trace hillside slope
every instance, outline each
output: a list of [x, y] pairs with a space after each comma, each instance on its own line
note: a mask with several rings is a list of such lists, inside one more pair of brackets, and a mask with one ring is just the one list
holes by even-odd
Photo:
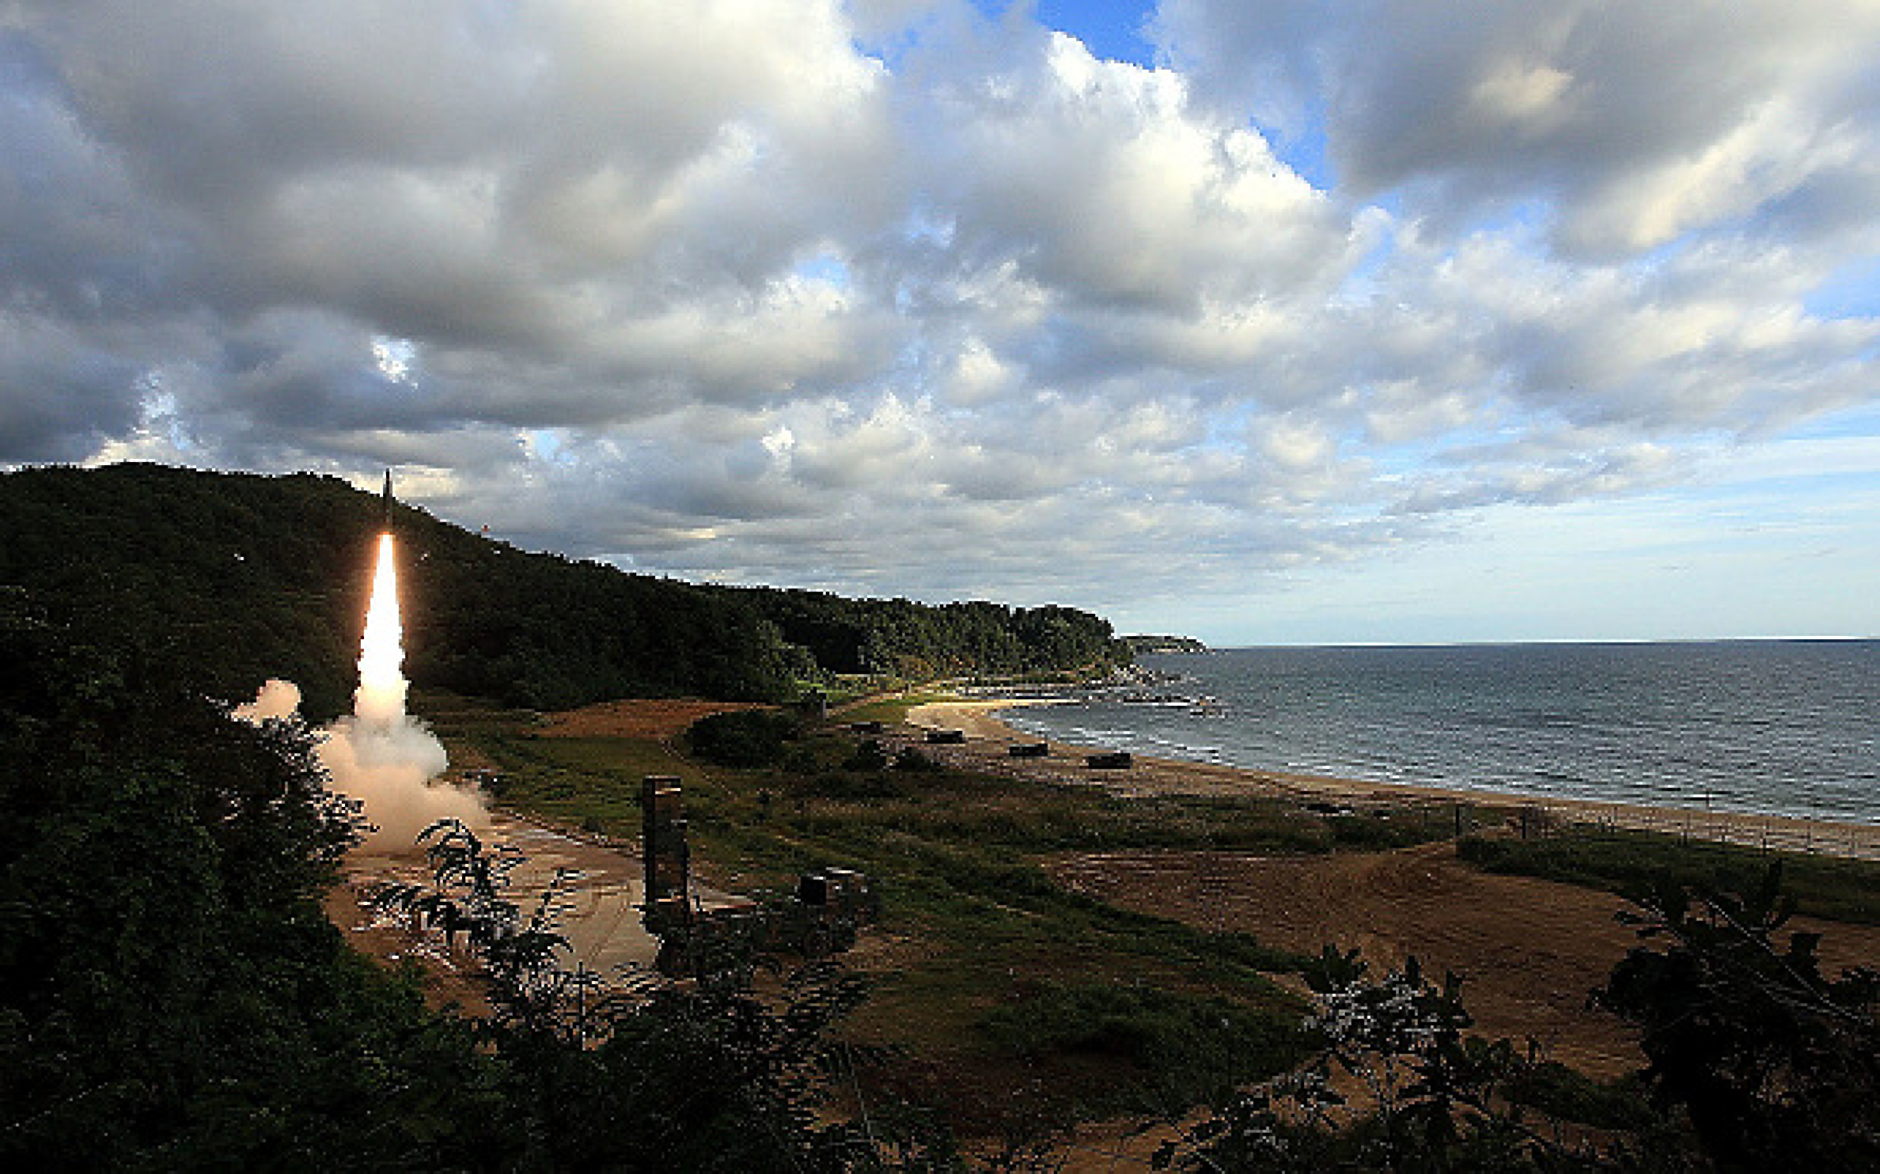
[[[803, 679], [834, 671], [1025, 672], [1075, 667], [1128, 656], [1104, 620], [1069, 608], [1016, 609], [981, 603], [929, 607], [902, 600], [849, 600], [808, 592], [706, 587], [515, 549], [400, 504], [396, 513], [409, 676], [414, 682], [549, 709], [620, 696], [692, 694], [731, 699], [781, 700]], [[0, 583], [21, 588], [51, 615], [102, 637], [132, 631], [164, 643], [203, 688], [227, 698], [247, 697], [270, 675], [299, 682], [310, 717], [330, 716], [347, 706], [380, 501], [335, 478], [304, 474], [275, 477], [126, 464], [93, 469], [33, 468], [0, 475]]]

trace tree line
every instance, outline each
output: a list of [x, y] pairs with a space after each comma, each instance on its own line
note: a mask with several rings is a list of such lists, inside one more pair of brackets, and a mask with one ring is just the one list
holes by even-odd
[[[466, 531], [401, 503], [396, 510], [409, 677], [416, 683], [534, 708], [561, 708], [614, 697], [693, 694], [722, 699], [781, 701], [835, 674], [891, 674], [916, 680], [939, 675], [1053, 673], [1126, 662], [1131, 653], [1100, 617], [1068, 607], [1017, 608], [984, 601], [931, 606], [903, 599], [847, 599], [821, 592], [699, 585], [516, 548]], [[221, 697], [245, 697], [270, 675], [299, 683], [309, 715], [328, 717], [347, 707], [381, 508], [378, 499], [329, 476], [210, 473], [144, 463], [91, 469], [36, 467], [0, 475], [0, 583], [22, 587], [53, 615], [100, 637], [165, 641], [198, 681]]]

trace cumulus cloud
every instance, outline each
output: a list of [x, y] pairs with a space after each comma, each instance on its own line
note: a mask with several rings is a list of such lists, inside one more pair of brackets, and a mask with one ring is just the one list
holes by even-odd
[[1815, 295], [1880, 248], [1875, 6], [1792, 2], [1549, 5], [1165, 1], [1145, 26], [1161, 49], [1156, 67], [1104, 59], [1021, 4], [992, 20], [961, 0], [762, 0], [732, 5], [334, 1], [311, 9], [274, 0], [14, 0], [0, 19], [0, 462], [153, 458], [223, 466], [367, 473], [397, 463], [406, 492], [444, 516], [516, 541], [664, 573], [945, 598], [971, 594], [1125, 608], [1178, 593], [1232, 595], [1275, 569], [1390, 554], [1494, 506], [1604, 501], [1675, 482], [1700, 454], [1871, 407], [1880, 330], [1869, 301], [1822, 311]]
[[[1573, 0], [1538, 10], [1483, 0], [1441, 5], [1395, 0], [1243, 5], [1224, 0], [1166, 0], [1156, 24], [1167, 50], [1193, 73], [1197, 87], [1231, 108], [1250, 107], [1296, 135], [1320, 126], [1343, 178], [1361, 195], [1408, 187], [1421, 210], [1452, 218], [1490, 203], [1549, 202], [1562, 246], [1608, 253], [1665, 245], [1686, 231], [1737, 228], [1775, 201], [1852, 183], [1872, 195], [1876, 102], [1870, 67], [1880, 38], [1880, 7], [1827, 0], [1748, 0], [1723, 7], [1694, 3], [1639, 5], [1610, 0]], [[1859, 230], [1844, 214], [1808, 227], [1816, 235]]]
[[942, 120], [933, 137], [953, 150], [944, 160], [942, 203], [952, 210], [950, 256], [983, 264], [1008, 260], [1061, 297], [1193, 313], [1202, 299], [1238, 303], [1315, 286], [1345, 258], [1346, 227], [1325, 196], [1278, 162], [1260, 134], [1190, 107], [1185, 80], [1177, 73], [1096, 60], [1078, 40], [1056, 33], [997, 74], [963, 77], [941, 88], [930, 116]]

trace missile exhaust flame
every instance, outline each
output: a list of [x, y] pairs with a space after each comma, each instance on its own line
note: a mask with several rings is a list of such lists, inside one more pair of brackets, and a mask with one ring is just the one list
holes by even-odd
[[474, 827], [488, 826], [487, 814], [475, 790], [435, 781], [448, 765], [444, 746], [421, 724], [405, 712], [408, 683], [402, 674], [403, 652], [396, 569], [396, 542], [389, 530], [380, 535], [359, 659], [359, 684], [354, 694], [354, 715], [337, 719], [328, 729], [319, 749], [322, 761], [332, 775], [334, 789], [364, 802], [366, 818], [375, 826], [365, 843], [368, 850], [410, 850], [418, 834], [434, 821], [455, 817]]
[[[363, 846], [368, 852], [412, 852], [419, 832], [440, 819], [456, 818], [476, 828], [488, 828], [488, 815], [476, 790], [439, 781], [449, 762], [444, 747], [425, 726], [405, 713], [408, 684], [402, 673], [403, 653], [394, 536], [388, 530], [380, 535], [358, 665], [359, 682], [354, 694], [354, 710], [318, 732], [317, 752], [335, 791], [361, 801], [372, 828]], [[234, 716], [253, 721], [292, 715], [298, 702], [298, 690], [289, 682], [270, 680], [255, 703], [237, 708]]]
[[404, 718], [407, 683], [402, 674], [402, 626], [399, 613], [394, 538], [390, 532], [380, 534], [377, 558], [358, 664], [360, 681], [355, 694], [355, 714], [361, 721], [388, 723]]

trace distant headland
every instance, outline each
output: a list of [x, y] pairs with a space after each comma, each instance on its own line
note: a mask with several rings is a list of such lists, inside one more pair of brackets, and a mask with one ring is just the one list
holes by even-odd
[[1122, 638], [1136, 655], [1151, 654], [1204, 654], [1211, 651], [1204, 643], [1191, 637], [1163, 635], [1130, 635]]

